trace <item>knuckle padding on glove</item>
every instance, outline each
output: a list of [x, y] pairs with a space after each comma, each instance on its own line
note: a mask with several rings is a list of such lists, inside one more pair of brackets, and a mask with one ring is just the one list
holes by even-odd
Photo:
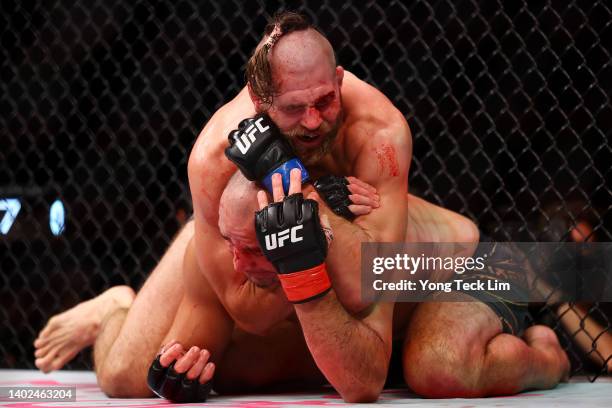
[[349, 197], [351, 193], [348, 187], [348, 180], [344, 177], [331, 175], [322, 177], [314, 182], [314, 186], [318, 193], [332, 210], [336, 214], [349, 220], [353, 220], [356, 216], [348, 208], [352, 203]]
[[282, 135], [279, 129], [267, 115], [260, 114], [254, 117], [241, 121], [237, 129], [230, 132], [228, 136], [229, 145], [225, 150], [226, 157], [236, 165], [248, 180], [262, 182], [271, 193], [272, 189], [272, 174], [277, 173], [281, 174], [284, 190], [288, 192], [290, 180], [290, 173], [292, 169], [300, 169], [303, 183], [309, 180], [308, 171], [294, 153], [290, 144]]
[[294, 156], [292, 149], [288, 142], [280, 136], [280, 132], [274, 123], [270, 120], [265, 120], [265, 126], [270, 128], [264, 133], [258, 132], [258, 138], [249, 145], [247, 154], [240, 153], [235, 145], [242, 134], [247, 130], [249, 126], [253, 125], [256, 119], [250, 118], [240, 122], [238, 129], [231, 131], [228, 138], [230, 145], [225, 152], [227, 157], [235, 163], [249, 180], [253, 181], [261, 179], [283, 162]]
[[149, 387], [156, 395], [174, 402], [205, 402], [211, 389], [211, 381], [201, 385], [198, 380], [191, 380], [186, 377], [186, 373], [177, 373], [174, 369], [175, 361], [167, 367], [163, 367], [160, 362], [161, 354], [153, 362], [149, 370], [147, 377], [147, 382]]
[[255, 121], [254, 120], [253, 118], [247, 118], [242, 120], [241, 120], [238, 126], [238, 129], [243, 130], [250, 124]]
[[301, 240], [270, 251], [264, 250], [264, 255], [277, 266], [281, 273], [286, 273], [308, 269], [323, 262], [327, 254], [327, 242], [318, 217], [318, 205], [316, 201], [304, 198], [300, 192], [287, 197], [281, 202], [273, 203], [256, 213], [255, 222], [256, 231], [259, 231], [258, 236], [259, 244], [262, 249], [266, 248], [263, 234], [271, 232], [275, 233], [290, 227], [301, 225], [303, 230], [300, 235], [307, 238]]
[[304, 199], [302, 193], [296, 193], [287, 197], [281, 202], [276, 202], [257, 212], [255, 218], [255, 224], [258, 242], [266, 258], [276, 266], [281, 284], [288, 300], [294, 303], [301, 303], [311, 301], [324, 295], [331, 290], [331, 285], [325, 264], [325, 258], [327, 254], [327, 241], [319, 220], [317, 201]]

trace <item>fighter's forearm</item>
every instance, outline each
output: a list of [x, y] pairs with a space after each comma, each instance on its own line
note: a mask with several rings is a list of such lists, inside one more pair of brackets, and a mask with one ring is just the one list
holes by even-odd
[[346, 309], [355, 314], [371, 305], [362, 301], [361, 292], [361, 242], [371, 242], [374, 240], [371, 234], [357, 225], [335, 215], [329, 216], [334, 237], [326, 261], [327, 267], [334, 285], [334, 289], [340, 301]]
[[302, 304], [296, 304], [295, 309], [304, 333], [305, 338], [310, 351], [317, 365], [327, 379], [347, 402], [371, 402], [377, 399], [383, 387], [386, 377], [390, 353], [390, 348], [376, 331], [360, 320], [354, 318], [345, 311], [333, 291], [319, 299]]

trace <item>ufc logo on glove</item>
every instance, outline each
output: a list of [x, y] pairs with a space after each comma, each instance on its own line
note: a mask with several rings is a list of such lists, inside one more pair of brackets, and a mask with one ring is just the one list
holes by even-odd
[[279, 129], [267, 115], [261, 114], [251, 118], [244, 119], [240, 122], [237, 129], [231, 131], [228, 137], [229, 145], [225, 150], [226, 157], [236, 165], [245, 177], [251, 181], [259, 181], [272, 193], [272, 175], [277, 173], [282, 175], [284, 192], [289, 192], [290, 171], [295, 168], [300, 169], [303, 183], [309, 180], [308, 171], [294, 153], [289, 143], [282, 135]]
[[331, 282], [327, 273], [325, 262], [328, 244], [320, 222], [317, 202], [311, 199], [304, 199], [302, 193], [295, 193], [284, 198], [282, 202], [275, 202], [255, 213], [255, 228], [259, 245], [266, 258], [276, 267], [281, 285], [288, 300], [294, 303], [308, 302], [323, 296], [331, 290]]
[[239, 150], [242, 154], [246, 154], [254, 141], [255, 141], [255, 132], [258, 131], [262, 133], [270, 129], [270, 126], [264, 126], [260, 123], [265, 119], [261, 117], [250, 124], [241, 135], [236, 138], [235, 143]]
[[302, 229], [304, 225], [298, 225], [288, 229], [286, 229], [274, 234], [265, 235], [265, 245], [267, 250], [272, 250], [278, 247], [283, 247], [285, 241], [289, 238], [291, 243], [302, 241], [303, 237], [298, 237], [297, 231]]

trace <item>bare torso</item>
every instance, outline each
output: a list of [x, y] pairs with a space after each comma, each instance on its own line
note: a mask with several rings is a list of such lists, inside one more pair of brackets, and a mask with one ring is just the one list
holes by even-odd
[[[264, 333], [286, 318], [294, 319], [293, 310], [278, 285], [264, 288], [255, 286], [243, 273], [233, 270], [232, 255], [218, 229], [219, 201], [224, 189], [236, 168], [224, 155], [228, 135], [242, 119], [256, 115], [254, 107], [245, 88], [231, 101], [218, 110], [199, 135], [189, 160], [189, 175], [196, 222], [195, 231], [195, 251], [199, 266], [222, 303], [239, 327], [251, 333]], [[348, 72], [343, 82], [342, 91], [345, 119], [331, 152], [314, 166], [309, 166], [309, 171], [313, 179], [325, 174], [356, 175], [355, 165], [358, 155], [366, 155], [374, 165], [370, 170], [358, 176], [370, 184], [382, 176], [397, 176], [408, 173], [406, 168], [401, 172], [400, 165], [408, 166], [411, 153], [411, 139], [401, 145], [406, 151], [397, 152], [398, 146], [386, 140], [372, 140], [380, 137], [376, 131], [390, 123], [404, 120], [402, 115], [382, 93]], [[405, 238], [416, 241], [459, 241], [474, 239], [469, 236], [459, 236], [466, 230], [468, 235], [473, 234], [473, 224], [457, 214], [440, 208], [408, 195], [408, 202], [415, 215], [422, 220], [421, 226], [409, 218]], [[394, 332], [402, 332], [414, 305], [409, 303], [395, 305]], [[448, 222], [444, 228], [431, 228], [431, 224], [444, 222], [445, 217]], [[361, 310], [351, 310], [350, 302], [345, 304], [349, 312], [356, 313]], [[268, 311], [264, 313], [249, 313], [247, 309]], [[437, 211], [434, 217], [429, 216], [432, 208]], [[342, 284], [341, 279], [334, 282], [335, 287]], [[334, 281], [332, 268], [330, 275]]]

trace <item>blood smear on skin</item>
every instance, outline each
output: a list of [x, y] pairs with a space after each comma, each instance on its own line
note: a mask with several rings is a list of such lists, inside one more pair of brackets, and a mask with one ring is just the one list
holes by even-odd
[[379, 169], [381, 174], [385, 174], [385, 169], [388, 168], [388, 174], [392, 176], [399, 176], [399, 168], [396, 156], [395, 148], [388, 144], [383, 144], [376, 149], [376, 153], [378, 162]]

